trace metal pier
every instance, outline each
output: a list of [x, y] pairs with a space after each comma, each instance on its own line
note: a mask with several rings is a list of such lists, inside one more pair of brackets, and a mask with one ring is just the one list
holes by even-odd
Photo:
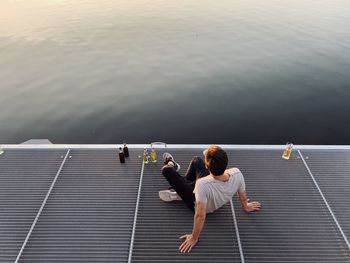
[[[181, 202], [163, 203], [158, 197], [158, 191], [168, 187], [166, 180], [160, 174], [161, 163], [142, 165], [141, 153], [144, 145], [130, 145], [130, 156], [124, 165], [119, 163], [117, 145], [3, 145], [4, 152], [0, 157], [0, 262], [241, 262], [245, 263], [276, 262], [350, 262], [350, 209], [348, 203], [350, 199], [350, 146], [296, 146], [291, 159], [287, 161], [281, 158], [283, 146], [255, 145], [224, 145], [229, 155], [230, 166], [236, 166], [243, 172], [249, 197], [261, 201], [263, 207], [260, 212], [248, 214], [243, 212], [236, 197], [219, 211], [209, 215], [197, 246], [188, 254], [181, 254], [178, 250], [180, 236], [192, 230], [193, 214]], [[173, 154], [182, 167], [181, 173], [185, 173], [188, 162], [195, 155], [201, 156], [206, 145], [168, 145], [166, 150]], [[164, 146], [158, 146], [158, 158], [164, 150]]]

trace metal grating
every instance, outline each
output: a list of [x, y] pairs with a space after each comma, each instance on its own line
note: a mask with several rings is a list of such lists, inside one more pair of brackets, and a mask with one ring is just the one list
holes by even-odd
[[323, 201], [311, 179], [303, 163], [296, 152], [288, 162], [281, 158], [281, 151], [249, 150], [230, 151], [230, 162], [240, 168], [246, 180], [247, 192], [251, 199], [262, 201], [263, 208], [259, 213], [248, 214], [239, 209], [239, 203], [235, 202], [238, 225], [245, 259], [246, 263], [258, 262], [350, 262], [349, 252], [343, 239]]
[[330, 206], [347, 238], [348, 242], [350, 239], [350, 207], [348, 203], [350, 199], [350, 151], [333, 150], [313, 151], [307, 150], [309, 151], [301, 151], [305, 159], [305, 160]]
[[[115, 149], [77, 149], [72, 151], [63, 168], [24, 250], [20, 262], [128, 262], [129, 251], [133, 262], [241, 262], [239, 248], [231, 208], [229, 204], [208, 217], [198, 245], [190, 254], [182, 254], [177, 250], [181, 242], [178, 237], [192, 231], [193, 215], [182, 202], [164, 203], [158, 199], [158, 191], [167, 188], [168, 184], [160, 172], [161, 164], [145, 166], [141, 188], [133, 247], [131, 252], [130, 247], [141, 168], [140, 149], [131, 149], [131, 155], [126, 164], [120, 165]], [[245, 262], [350, 262], [350, 253], [342, 236], [304, 164], [296, 151], [289, 162], [281, 159], [281, 150], [248, 150], [229, 150], [230, 166], [236, 166], [241, 169], [245, 177], [249, 196], [262, 202], [263, 210], [257, 213], [247, 214], [242, 211], [238, 200], [234, 198], [235, 209]], [[0, 262], [14, 262], [28, 232], [67, 150], [50, 150], [8, 149], [0, 158]], [[345, 200], [349, 200], [350, 175], [350, 150], [313, 150], [302, 150], [305, 159], [332, 210], [349, 240], [350, 226], [350, 211]], [[202, 155], [201, 149], [169, 149], [180, 163], [184, 174], [192, 155]]]
[[19, 252], [27, 234], [55, 175], [62, 161], [65, 150], [6, 150], [0, 157], [0, 262], [14, 262]]
[[141, 161], [138, 157], [138, 151], [130, 150], [131, 155], [125, 164], [120, 164], [115, 150], [72, 150], [59, 177], [24, 251], [20, 262], [126, 262], [128, 255], [134, 215], [137, 192], [140, 175]]
[[[167, 189], [169, 185], [160, 172], [161, 164], [156, 165], [150, 164], [145, 166], [137, 224], [132, 257], [132, 262], [241, 262], [235, 231], [231, 208], [229, 204], [215, 213], [207, 216], [206, 223], [200, 238], [199, 244], [192, 250], [190, 254], [182, 254], [177, 250], [181, 242], [179, 238], [182, 234], [191, 233], [193, 224], [193, 213], [181, 202], [165, 203], [160, 200], [157, 191]], [[170, 150], [182, 167], [180, 174], [184, 175], [186, 171], [188, 163], [194, 155], [202, 155], [201, 151], [185, 150]], [[161, 151], [157, 154], [161, 157]]]

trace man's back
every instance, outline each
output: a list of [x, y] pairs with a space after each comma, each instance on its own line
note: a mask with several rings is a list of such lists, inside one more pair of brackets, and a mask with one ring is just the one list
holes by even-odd
[[237, 191], [241, 192], [245, 192], [245, 184], [244, 179], [242, 174], [238, 168], [226, 169], [225, 173], [229, 174], [229, 177], [227, 181], [223, 181], [215, 179], [212, 175], [207, 176], [199, 179], [196, 182], [195, 188], [193, 192], [195, 194], [196, 202], [200, 202], [207, 203], [207, 207], [206, 212], [210, 214], [231, 200], [233, 196]]

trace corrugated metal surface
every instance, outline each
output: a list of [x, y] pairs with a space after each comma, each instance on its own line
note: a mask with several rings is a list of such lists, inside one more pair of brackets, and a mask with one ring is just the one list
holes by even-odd
[[125, 164], [120, 164], [116, 151], [110, 150], [72, 150], [70, 155], [73, 157], [67, 160], [53, 190], [23, 253], [20, 262], [126, 262], [128, 255], [138, 186], [140, 176], [141, 160], [136, 156], [140, 153], [131, 150], [131, 156]]
[[304, 165], [296, 152], [290, 160], [286, 161], [281, 158], [281, 151], [247, 150], [235, 151], [230, 151], [231, 164], [240, 168], [244, 175], [246, 180], [247, 191], [251, 199], [256, 199], [262, 202], [263, 208], [259, 213], [247, 214], [238, 209], [239, 203], [235, 202], [239, 230], [246, 263], [256, 262], [350, 262], [349, 251], [343, 239]]
[[331, 150], [324, 150], [322, 151], [301, 151], [311, 171], [337, 219], [348, 240], [350, 240], [350, 207], [349, 203], [350, 197], [350, 151]]
[[[168, 188], [168, 183], [160, 173], [161, 164], [154, 165], [150, 164], [145, 166], [139, 210], [132, 258], [132, 262], [241, 262], [238, 249], [231, 209], [229, 204], [216, 213], [207, 216], [206, 223], [198, 244], [190, 254], [182, 254], [177, 250], [181, 243], [179, 237], [187, 233], [191, 233], [193, 224], [193, 213], [181, 202], [163, 203], [158, 196], [158, 191], [163, 190]], [[201, 151], [185, 150], [170, 150], [174, 155], [175, 159], [181, 164], [182, 168], [180, 174], [184, 175], [190, 160], [195, 155], [202, 155]], [[161, 157], [161, 151], [158, 156]]]
[[36, 215], [56, 173], [63, 159], [64, 150], [6, 150], [0, 157], [0, 262], [14, 262]]
[[[72, 158], [68, 158], [29, 240], [20, 261], [27, 262], [127, 262], [129, 251], [141, 169], [140, 149], [131, 149], [132, 155], [123, 166], [119, 163], [116, 151], [111, 149], [76, 149], [71, 151]], [[229, 150], [230, 165], [239, 167], [245, 176], [249, 196], [262, 202], [263, 208], [260, 212], [251, 214], [242, 212], [238, 200], [234, 199], [235, 209], [245, 262], [350, 262], [349, 251], [332, 217], [302, 161], [296, 151], [290, 161], [281, 159], [281, 150]], [[160, 173], [161, 163], [145, 165], [132, 257], [132, 262], [241, 262], [230, 204], [208, 217], [199, 243], [190, 254], [181, 254], [178, 250], [180, 243], [179, 236], [192, 231], [193, 214], [182, 202], [165, 203], [158, 199], [158, 190], [167, 189], [168, 184]], [[67, 150], [22, 150], [7, 150], [0, 158], [0, 262], [14, 262], [40, 206]], [[306, 161], [348, 238], [350, 229], [349, 223], [350, 212], [348, 208], [349, 190], [350, 151], [302, 151]], [[202, 155], [201, 149], [170, 150], [182, 166], [181, 174], [185, 173], [188, 164], [193, 155]]]

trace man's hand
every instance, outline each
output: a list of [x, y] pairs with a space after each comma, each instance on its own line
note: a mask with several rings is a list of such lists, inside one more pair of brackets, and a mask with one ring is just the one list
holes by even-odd
[[179, 250], [183, 253], [185, 253], [190, 252], [193, 247], [197, 244], [198, 240], [193, 238], [192, 234], [187, 234], [182, 236], [181, 235], [180, 239], [185, 239], [185, 241], [180, 245]]
[[246, 212], [250, 212], [257, 211], [261, 209], [261, 204], [259, 202], [255, 201], [250, 202], [250, 199], [248, 199], [246, 193], [244, 192], [239, 192], [237, 193], [241, 202], [243, 210]]
[[255, 201], [249, 202], [249, 200], [248, 198], [246, 205], [245, 203], [244, 210], [247, 212], [251, 212], [260, 210], [261, 206], [261, 204], [259, 202]]

